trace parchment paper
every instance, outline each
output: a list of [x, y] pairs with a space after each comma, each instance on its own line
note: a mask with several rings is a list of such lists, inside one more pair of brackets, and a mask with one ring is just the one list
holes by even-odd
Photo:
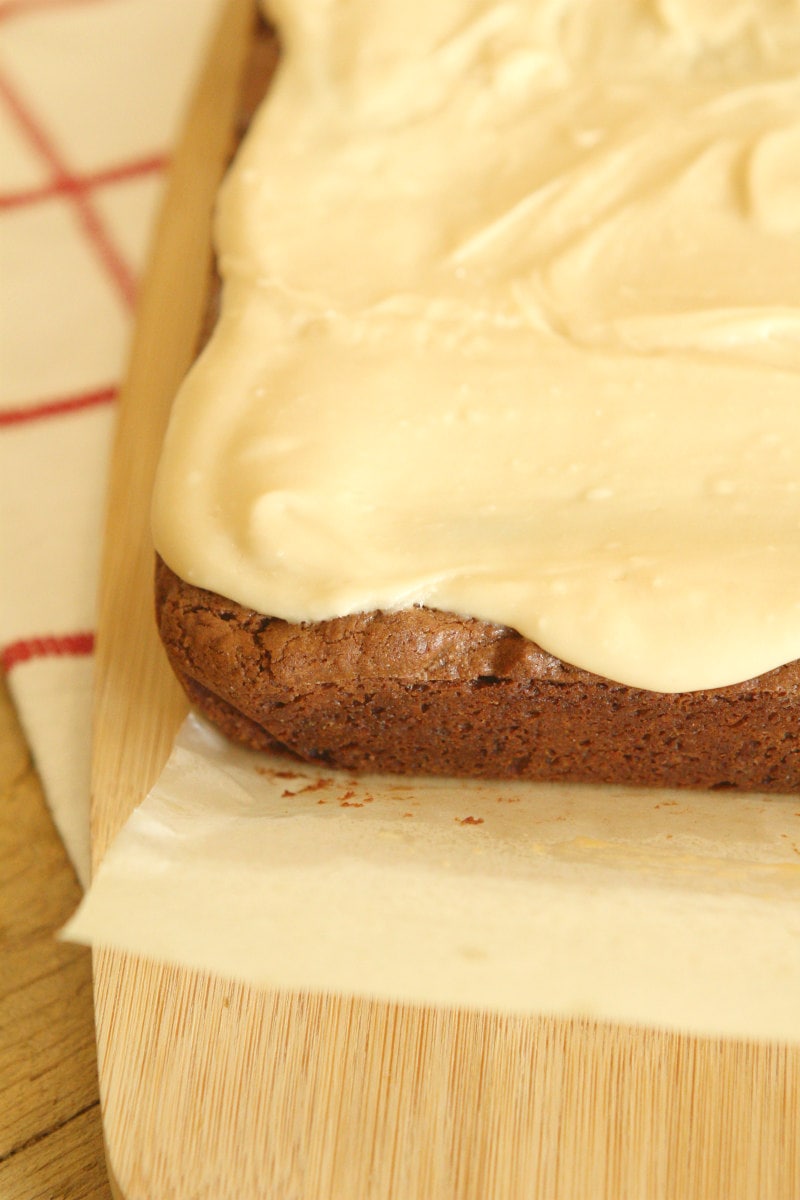
[[114, 947], [267, 986], [352, 993], [411, 1002], [600, 1018], [668, 1027], [694, 1033], [800, 1041], [800, 798], [387, 777], [357, 777], [237, 749], [194, 716], [188, 717], [157, 785], [131, 817], [105, 858], [85, 899], [63, 934], [70, 940]]

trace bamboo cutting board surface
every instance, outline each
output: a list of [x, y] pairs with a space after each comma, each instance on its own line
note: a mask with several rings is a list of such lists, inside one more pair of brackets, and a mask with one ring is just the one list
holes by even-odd
[[[510, 1017], [389, 1005], [350, 998], [256, 991], [209, 975], [160, 965], [119, 953], [99, 950], [93, 960], [99, 1071], [108, 1162], [114, 1194], [125, 1200], [712, 1200], [796, 1200], [800, 1195], [800, 1049], [700, 1039], [580, 1021]], [[249, 0], [229, 0], [186, 130], [144, 293], [113, 463], [98, 642], [92, 823], [95, 862], [159, 772], [186, 706], [157, 643], [152, 614], [152, 551], [148, 530], [149, 493], [169, 403], [196, 344], [206, 290], [209, 211], [236, 120], [240, 83], [256, 40]], [[268, 69], [271, 48], [261, 46], [262, 69]]]

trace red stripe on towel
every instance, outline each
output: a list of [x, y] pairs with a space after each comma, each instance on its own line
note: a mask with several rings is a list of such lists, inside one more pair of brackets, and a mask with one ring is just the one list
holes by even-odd
[[34, 659], [48, 657], [79, 656], [92, 655], [94, 648], [94, 634], [90, 632], [78, 632], [73, 634], [53, 635], [24, 639], [11, 643], [3, 648], [0, 654], [0, 663], [5, 671], [9, 672], [13, 667]]
[[0, 427], [24, 423], [54, 416], [62, 415], [114, 401], [118, 394], [117, 386], [109, 386], [91, 392], [38, 402], [22, 407], [0, 411]]
[[46, 131], [32, 115], [8, 80], [0, 73], [0, 95], [34, 148], [53, 173], [52, 186], [71, 200], [75, 213], [86, 235], [127, 307], [132, 308], [135, 299], [136, 282], [127, 265], [115, 246], [102, 221], [86, 194], [64, 164], [56, 146]]
[[0, 4], [0, 19], [18, 16], [32, 15], [36, 12], [41, 10], [71, 7], [93, 3], [103, 3], [107, 0], [3, 0]]
[[15, 192], [0, 194], [0, 210], [8, 210], [64, 196], [73, 196], [76, 192], [86, 193], [96, 188], [128, 181], [164, 171], [169, 163], [168, 157], [160, 154], [154, 154], [145, 158], [117, 165], [80, 176], [70, 177], [37, 187]]

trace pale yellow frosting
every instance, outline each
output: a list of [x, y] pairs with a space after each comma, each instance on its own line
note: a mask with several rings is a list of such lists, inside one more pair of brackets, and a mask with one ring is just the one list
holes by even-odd
[[615, 680], [664, 692], [730, 684], [800, 657], [800, 1], [786, 0], [281, 0], [269, 6], [284, 42], [283, 64], [220, 196], [216, 240], [225, 288], [219, 327], [176, 399], [153, 504], [155, 545], [179, 576], [257, 610], [296, 622], [420, 603], [510, 625], [563, 659]]

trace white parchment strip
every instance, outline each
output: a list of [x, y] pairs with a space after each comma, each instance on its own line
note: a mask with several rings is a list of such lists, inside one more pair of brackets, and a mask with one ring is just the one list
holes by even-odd
[[86, 898], [64, 932], [67, 938], [214, 971], [260, 986], [335, 991], [411, 1002], [593, 1017], [663, 1026], [697, 1033], [800, 1041], [800, 798], [384, 777], [357, 777], [236, 749], [195, 717], [189, 717], [153, 791], [131, 817], [106, 857]]

